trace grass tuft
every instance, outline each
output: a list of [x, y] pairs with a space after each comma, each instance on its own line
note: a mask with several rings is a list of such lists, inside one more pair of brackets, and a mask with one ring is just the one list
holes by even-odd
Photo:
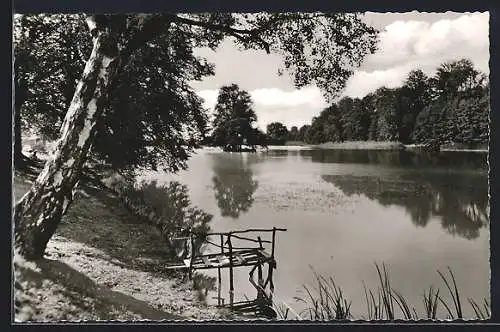
[[306, 318], [313, 320], [343, 320], [351, 318], [351, 311], [350, 313], [351, 302], [345, 297], [341, 288], [337, 286], [332, 277], [328, 278], [328, 279], [318, 274], [313, 270], [317, 285], [317, 287], [313, 287], [314, 293], [305, 285], [302, 285], [308, 296], [306, 299], [299, 297], [294, 297], [297, 301], [306, 304], [307, 306], [301, 313], [301, 315], [306, 314]]
[[[392, 287], [388, 270], [384, 264], [375, 263], [379, 283], [376, 289], [369, 289], [363, 280], [363, 288], [366, 304], [366, 316], [360, 316], [372, 320], [392, 320], [396, 319], [415, 320], [422, 318], [438, 320], [438, 308], [441, 303], [448, 314], [444, 319], [463, 319], [463, 309], [458, 286], [452, 270], [448, 267], [449, 275], [448, 279], [441, 271], [437, 271], [444, 283], [450, 294], [451, 298], [448, 302], [441, 296], [439, 288], [429, 287], [428, 291], [424, 291], [423, 300], [425, 311], [421, 316], [403, 294]], [[340, 286], [336, 285], [332, 277], [327, 278], [318, 274], [313, 270], [316, 281], [318, 287], [309, 287], [302, 285], [308, 295], [304, 297], [294, 297], [299, 302], [306, 305], [300, 314], [304, 319], [318, 320], [328, 320], [349, 319], [353, 317], [351, 310], [351, 302], [346, 299]], [[488, 319], [491, 313], [490, 304], [485, 298], [481, 304], [468, 297], [468, 301], [478, 319]], [[395, 307], [400, 309], [395, 312]]]
[[424, 303], [426, 311], [426, 318], [435, 320], [437, 316], [437, 309], [439, 301], [439, 291], [441, 290], [434, 291], [434, 288], [431, 286], [428, 293], [424, 293]]
[[[452, 270], [448, 266], [448, 270], [451, 276], [451, 279], [453, 283], [454, 288], [452, 291], [452, 289], [449, 282], [440, 270], [437, 271], [441, 278], [444, 282], [447, 288], [448, 289], [454, 305], [456, 316], [459, 320], [463, 318], [461, 303], [457, 285]], [[442, 298], [443, 297], [439, 297], [440, 300], [443, 304], [447, 310], [451, 318], [454, 319], [455, 316], [453, 314], [448, 305], [447, 306]]]
[[468, 298], [468, 301], [472, 307], [476, 315], [476, 318], [481, 320], [490, 318], [491, 314], [491, 311], [489, 302], [485, 299], [483, 299], [483, 305], [482, 307], [476, 302], [471, 298]]

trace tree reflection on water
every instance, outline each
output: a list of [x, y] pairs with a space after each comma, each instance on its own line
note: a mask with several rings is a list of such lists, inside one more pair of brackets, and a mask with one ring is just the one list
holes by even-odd
[[241, 213], [247, 212], [254, 202], [254, 194], [258, 186], [258, 181], [255, 180], [250, 165], [254, 160], [254, 155], [247, 155], [244, 159], [240, 155], [224, 154], [213, 154], [212, 156], [214, 177], [212, 179], [214, 192], [217, 203], [223, 217], [230, 217], [235, 219], [239, 217]]
[[407, 173], [388, 177], [341, 175], [322, 175], [323, 180], [332, 183], [340, 189], [347, 195], [362, 194], [384, 206], [395, 205], [404, 207], [411, 217], [414, 224], [419, 227], [425, 227], [429, 222], [431, 217], [439, 217], [442, 228], [451, 234], [468, 239], [476, 239], [479, 235], [479, 230], [488, 225], [488, 215], [489, 205], [488, 201], [487, 178], [486, 174], [471, 173], [417, 172], [408, 171]]

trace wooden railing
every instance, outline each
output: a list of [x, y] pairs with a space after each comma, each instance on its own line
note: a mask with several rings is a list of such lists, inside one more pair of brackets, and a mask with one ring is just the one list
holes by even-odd
[[[196, 239], [203, 238], [203, 242], [217, 248], [220, 254], [225, 256], [227, 254], [229, 258], [229, 289], [230, 304], [232, 305], [234, 301], [233, 257], [238, 251], [245, 250], [257, 250], [267, 258], [252, 263], [253, 268], [250, 272], [250, 282], [257, 288], [259, 296], [263, 296], [261, 289], [265, 289], [268, 284], [270, 285], [271, 295], [274, 290], [274, 285], [272, 279], [272, 271], [277, 266], [274, 258], [276, 243], [276, 232], [285, 231], [287, 229], [274, 227], [270, 229], [252, 229], [238, 230], [226, 232], [214, 232], [202, 234], [191, 232], [188, 237], [182, 237], [172, 239], [174, 240], [185, 240], [186, 247], [190, 243], [189, 264], [189, 278], [192, 278], [193, 264], [196, 258], [204, 259], [217, 253], [204, 254], [196, 251], [195, 244]], [[218, 302], [220, 306], [221, 292], [221, 266], [218, 267]], [[269, 264], [268, 277], [265, 283], [262, 277], [262, 266], [265, 262]], [[262, 239], [261, 234], [253, 237], [242, 235], [249, 233], [267, 233], [271, 235], [269, 239]], [[258, 285], [253, 279], [253, 272], [257, 269], [258, 275]], [[264, 244], [271, 244], [271, 253], [265, 252]], [[219, 237], [219, 244], [213, 241], [212, 237]], [[242, 246], [235, 245], [234, 239], [242, 243]]]

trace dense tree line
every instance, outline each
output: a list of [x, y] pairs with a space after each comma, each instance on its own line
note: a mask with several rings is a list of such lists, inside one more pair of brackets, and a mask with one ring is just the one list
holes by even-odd
[[290, 140], [301, 140], [313, 144], [328, 142], [357, 141], [371, 140], [380, 141], [399, 141], [406, 144], [427, 142], [475, 144], [488, 142], [489, 88], [485, 74], [475, 69], [469, 59], [462, 60], [444, 63], [437, 70], [434, 76], [428, 77], [420, 70], [414, 70], [410, 72], [402, 87], [390, 89], [383, 87], [361, 99], [345, 97], [322, 111], [318, 116], [313, 118], [311, 125], [302, 127]]
[[[295, 126], [285, 132], [281, 123], [273, 123], [268, 126], [268, 134], [272, 139], [273, 144], [282, 144], [286, 141], [300, 141], [311, 144], [319, 144], [327, 142], [360, 141], [398, 141], [406, 144], [415, 143], [459, 143], [467, 145], [487, 143], [488, 139], [489, 105], [489, 87], [486, 75], [475, 69], [471, 61], [466, 59], [444, 63], [438, 68], [434, 76], [429, 77], [421, 70], [414, 70], [409, 73], [403, 85], [392, 89], [383, 87], [361, 98], [344, 97], [323, 110], [319, 115], [313, 118], [310, 125], [304, 125], [299, 129]], [[276, 128], [280, 128], [279, 134]]]

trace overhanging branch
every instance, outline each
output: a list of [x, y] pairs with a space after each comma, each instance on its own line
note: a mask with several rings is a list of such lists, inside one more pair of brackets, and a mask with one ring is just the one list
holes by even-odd
[[172, 17], [172, 22], [202, 27], [213, 30], [220, 31], [232, 36], [245, 43], [252, 42], [252, 41], [258, 43], [269, 55], [270, 51], [270, 44], [259, 36], [260, 29], [243, 29], [233, 28], [229, 26], [225, 25], [211, 23], [207, 22], [203, 22], [175, 15], [170, 14]]

